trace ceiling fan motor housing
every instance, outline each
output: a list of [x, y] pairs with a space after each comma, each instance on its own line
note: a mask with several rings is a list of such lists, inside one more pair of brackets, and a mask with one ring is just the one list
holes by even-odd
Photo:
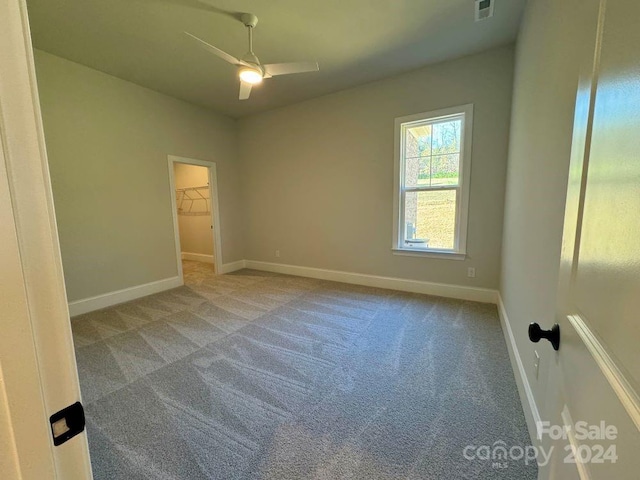
[[252, 52], [248, 52], [240, 59], [247, 63], [253, 65], [251, 66], [255, 66], [255, 69], [258, 70], [262, 71], [258, 57]]

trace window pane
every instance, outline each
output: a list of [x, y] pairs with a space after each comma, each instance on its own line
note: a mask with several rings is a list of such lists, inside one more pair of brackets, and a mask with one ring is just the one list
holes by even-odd
[[406, 159], [405, 164], [405, 187], [414, 187], [418, 186], [429, 185], [430, 177], [430, 157], [425, 157], [423, 158], [414, 158]]
[[451, 155], [437, 155], [432, 157], [431, 162], [431, 186], [453, 185], [457, 185], [459, 181], [459, 154], [455, 154]]
[[426, 125], [422, 126], [417, 126], [406, 128], [405, 133], [405, 150], [404, 154], [405, 158], [409, 158], [427, 156], [431, 156], [432, 130], [432, 125]]
[[454, 249], [455, 239], [456, 190], [407, 192], [405, 196], [405, 247], [414, 248]]
[[450, 121], [439, 123], [433, 125], [433, 143], [432, 154], [442, 154], [459, 153], [460, 151], [462, 121], [459, 119]]

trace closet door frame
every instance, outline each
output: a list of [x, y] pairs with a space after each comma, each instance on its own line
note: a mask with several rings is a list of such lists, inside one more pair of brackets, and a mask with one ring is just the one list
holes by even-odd
[[216, 275], [224, 273], [222, 266], [222, 259], [221, 236], [218, 194], [217, 173], [216, 162], [196, 159], [172, 155], [168, 155], [168, 162], [172, 213], [174, 233], [174, 237], [178, 274], [182, 282], [184, 282], [182, 263], [177, 208], [174, 164], [179, 163], [191, 165], [200, 166], [208, 168], [208, 173], [211, 207], [211, 223], [213, 227], [214, 272]]

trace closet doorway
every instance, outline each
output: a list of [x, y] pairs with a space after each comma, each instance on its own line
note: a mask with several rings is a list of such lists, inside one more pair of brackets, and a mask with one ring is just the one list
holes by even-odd
[[174, 156], [168, 157], [177, 264], [180, 277], [184, 279], [183, 268], [183, 260], [200, 262], [212, 264], [215, 274], [221, 273], [221, 259], [220, 230], [216, 166], [215, 162], [206, 161]]

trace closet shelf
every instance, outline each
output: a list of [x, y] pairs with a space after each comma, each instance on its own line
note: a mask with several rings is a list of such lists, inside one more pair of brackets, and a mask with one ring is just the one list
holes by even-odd
[[210, 206], [209, 185], [205, 185], [203, 186], [189, 187], [176, 189], [176, 196], [178, 211], [178, 215], [193, 216], [202, 216], [211, 214]]

